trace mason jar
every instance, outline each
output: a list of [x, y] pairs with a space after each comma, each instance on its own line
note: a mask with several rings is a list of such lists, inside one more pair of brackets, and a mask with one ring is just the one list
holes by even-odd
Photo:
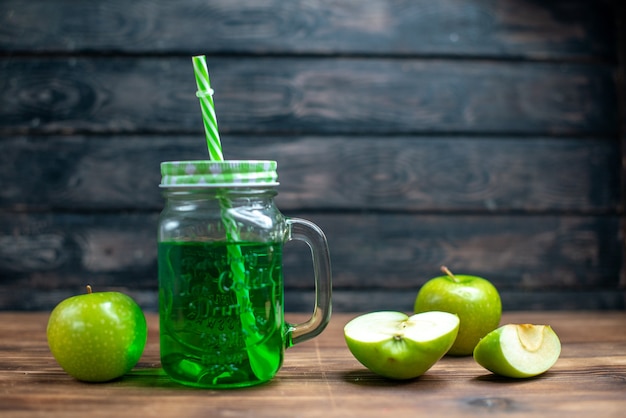
[[[285, 348], [314, 337], [323, 331], [331, 316], [331, 268], [327, 240], [321, 229], [311, 222], [303, 219], [284, 217], [273, 200], [277, 194], [277, 165], [275, 161], [174, 161], [161, 163], [162, 180], [160, 186], [166, 201], [158, 223], [158, 254], [160, 350], [163, 369], [174, 380], [187, 385], [211, 388], [223, 388], [255, 385], [272, 379], [282, 365]], [[315, 306], [311, 318], [300, 324], [291, 324], [284, 321], [283, 245], [291, 240], [303, 240], [311, 248], [315, 282]]]

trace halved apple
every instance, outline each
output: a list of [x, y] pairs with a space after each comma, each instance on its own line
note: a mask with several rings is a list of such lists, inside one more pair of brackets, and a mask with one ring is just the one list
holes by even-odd
[[459, 328], [459, 320], [457, 316], [451, 313], [436, 311], [426, 312], [409, 316], [401, 312], [389, 311], [378, 311], [359, 316], [350, 321], [344, 328], [344, 335], [348, 348], [357, 360], [373, 372], [392, 379], [409, 379], [417, 377], [423, 374], [445, 355], [455, 341]]
[[507, 324], [491, 332], [481, 339], [474, 350], [473, 355], [477, 363], [493, 373], [512, 378], [523, 378], [536, 376], [545, 372], [555, 364], [560, 355], [561, 349], [561, 344], [557, 335], [551, 327], [547, 325], [519, 324]]

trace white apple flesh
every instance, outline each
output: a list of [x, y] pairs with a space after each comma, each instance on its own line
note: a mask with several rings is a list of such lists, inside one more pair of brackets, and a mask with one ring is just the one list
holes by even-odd
[[432, 311], [409, 316], [401, 312], [387, 311], [380, 311], [362, 315], [351, 320], [344, 328], [344, 335], [348, 348], [358, 361], [373, 372], [391, 379], [410, 379], [415, 378], [423, 374], [445, 355], [455, 341], [459, 328], [459, 320], [457, 316], [446, 312]]
[[547, 325], [517, 324], [507, 324], [487, 334], [476, 346], [473, 354], [476, 362], [488, 370], [499, 375], [515, 378], [523, 378], [536, 376], [545, 372], [555, 364], [560, 355], [561, 349], [561, 344], [557, 335], [551, 327]]

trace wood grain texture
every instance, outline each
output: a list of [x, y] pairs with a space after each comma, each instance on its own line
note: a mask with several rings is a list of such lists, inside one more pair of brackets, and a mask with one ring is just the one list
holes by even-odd
[[[447, 265], [452, 269], [489, 278], [501, 291], [531, 292], [510, 306], [527, 306], [540, 292], [598, 292], [592, 302], [580, 304], [615, 309], [623, 306], [624, 291], [618, 288], [621, 254], [619, 240], [615, 233], [619, 224], [619, 217], [568, 216], [470, 215], [461, 216], [360, 214], [326, 214], [300, 212], [292, 214], [312, 220], [326, 232], [330, 247], [335, 289], [385, 295], [386, 290], [405, 290], [413, 296], [426, 280], [439, 274], [439, 265]], [[38, 305], [43, 309], [53, 306], [64, 296], [80, 293], [87, 283], [102, 289], [116, 288], [129, 292], [145, 292], [145, 305], [156, 310], [156, 214], [24, 214], [0, 215], [0, 273], [4, 283], [0, 298], [0, 309], [19, 309]], [[310, 289], [313, 283], [309, 251], [304, 245], [288, 244], [284, 255], [285, 285], [288, 290]], [[575, 298], [553, 301], [554, 306], [568, 306]], [[309, 310], [305, 301], [291, 304], [299, 310]], [[388, 303], [383, 296], [372, 296], [377, 305]], [[345, 303], [338, 303], [342, 310], [349, 310]], [[538, 298], [537, 303], [542, 306], [544, 299]]]
[[[622, 170], [621, 179], [622, 201], [620, 206], [622, 215], [621, 232], [621, 237], [626, 237], [626, 138], [626, 4], [622, 2], [618, 7], [616, 19], [618, 28], [617, 41], [618, 47], [617, 51], [618, 65], [616, 76], [617, 94], [620, 112], [619, 120], [620, 154], [622, 158], [621, 169]], [[626, 288], [626, 260], [624, 266], [621, 272], [620, 285], [622, 288]]]
[[383, 0], [315, 1], [297, 0], [286, 3], [279, 0], [257, 2], [222, 0], [207, 2], [189, 0], [176, 2], [139, 0], [130, 3], [119, 0], [96, 0], [88, 2], [32, 0], [28, 2], [5, 0], [0, 5], [0, 51], [23, 52], [56, 51], [60, 52], [171, 53], [190, 55], [198, 52], [214, 54], [228, 53], [255, 54], [391, 54], [400, 55], [429, 54], [472, 55], [503, 57], [527, 57], [540, 59], [600, 57], [606, 59], [613, 53], [615, 39], [609, 27], [604, 24], [613, 13], [612, 3], [608, 1], [592, 2], [558, 0], [545, 4], [531, 0], [505, 2], [448, 0], [433, 2], [426, 0], [387, 1]]
[[[420, 378], [405, 382], [390, 381], [370, 373], [353, 358], [345, 345], [342, 328], [355, 314], [334, 315], [328, 328], [315, 339], [288, 349], [282, 369], [270, 383], [248, 389], [216, 391], [186, 388], [172, 382], [161, 370], [158, 347], [158, 321], [156, 315], [148, 314], [148, 344], [138, 365], [122, 379], [105, 384], [87, 384], [76, 381], [63, 372], [49, 353], [45, 335], [47, 313], [30, 314], [0, 313], [0, 404], [3, 417], [12, 418], [29, 416], [64, 417], [156, 416], [215, 417], [243, 416], [268, 417], [336, 417], [423, 416], [470, 417], [531, 415], [537, 417], [579, 417], [600, 416], [610, 418], [622, 417], [626, 402], [623, 395], [626, 376], [626, 341], [622, 326], [626, 320], [623, 312], [509, 312], [504, 314], [503, 323], [548, 323], [556, 330], [562, 342], [561, 358], [547, 373], [534, 379], [514, 380], [496, 377], [477, 365], [471, 357], [444, 357]], [[302, 315], [287, 315], [288, 320], [299, 322], [306, 318]]]
[[[615, 88], [611, 66], [606, 65], [473, 61], [459, 65], [443, 60], [411, 60], [346, 58], [324, 59], [286, 57], [228, 58], [215, 57], [208, 62], [216, 92], [214, 98], [221, 133], [319, 134], [348, 133], [353, 135], [414, 133], [549, 134], [615, 134], [617, 118]], [[69, 58], [16, 58], [0, 60], [0, 132], [5, 134], [34, 132], [55, 133], [158, 133], [203, 132], [190, 58], [161, 58], [73, 57]]]
[[[580, 289], [576, 290], [566, 289], [539, 289], [519, 290], [504, 288], [499, 291], [505, 312], [525, 310], [536, 311], [542, 310], [549, 311], [576, 310], [581, 311], [603, 311], [618, 310], [622, 311], [626, 309], [626, 292], [609, 289]], [[358, 309], [371, 311], [388, 310], [399, 310], [409, 312], [413, 309], [419, 286], [415, 284], [414, 288], [390, 289], [385, 287], [356, 289], [334, 287], [332, 295], [333, 312], [338, 313], [352, 312]], [[59, 303], [66, 298], [85, 293], [85, 280], [82, 284], [70, 287], [60, 287], [39, 291], [26, 287], [17, 287], [3, 286], [0, 290], [0, 311], [32, 311], [45, 312], [50, 311]], [[312, 281], [308, 282], [312, 288], [295, 288], [290, 284], [303, 281], [291, 273], [289, 267], [286, 267], [285, 311], [291, 313], [311, 313], [315, 305], [315, 299]], [[158, 312], [158, 295], [156, 290], [148, 288], [138, 288], [133, 282], [132, 287], [124, 286], [97, 286], [97, 290], [121, 291], [133, 297], [145, 312]], [[439, 274], [436, 269], [431, 272], [429, 277]]]
[[[225, 155], [230, 159], [277, 159], [281, 184], [277, 203], [286, 215], [306, 217], [321, 225], [328, 235], [335, 274], [335, 309], [389, 308], [393, 299], [409, 310], [418, 285], [438, 272], [439, 264], [488, 277], [498, 285], [509, 309], [625, 309], [626, 269], [624, 204], [626, 193], [624, 54], [624, 5], [616, 0], [509, 0], [342, 0], [276, 0], [148, 1], [3, 0], [0, 9], [0, 309], [48, 309], [64, 297], [81, 292], [85, 281], [134, 294], [145, 307], [156, 310], [156, 220], [163, 202], [157, 187], [160, 161], [207, 158], [190, 56], [207, 53]], [[293, 244], [286, 259], [288, 308], [306, 312], [311, 304], [308, 250]]]
[[[574, 310], [584, 311], [588, 310], [595, 311], [622, 310], [626, 309], [626, 292], [622, 291], [595, 289], [574, 290], [568, 289], [530, 289], [520, 290], [508, 288], [503, 288], [499, 291], [503, 307], [506, 312], [528, 310], [536, 311], [541, 310], [551, 311]], [[336, 288], [333, 294], [333, 311], [338, 313], [349, 312], [359, 309], [370, 311], [391, 310], [399, 310], [409, 312], [413, 310], [419, 286], [413, 288], [397, 289], [378, 288], [374, 289], [356, 289]], [[312, 290], [294, 289], [288, 289], [285, 295], [285, 309], [289, 312], [311, 312], [314, 305], [314, 298]], [[134, 293], [150, 311], [157, 311], [157, 302], [153, 295], [143, 292]], [[61, 299], [51, 299], [47, 306], [53, 306]], [[438, 275], [434, 270], [429, 277]], [[64, 292], [69, 296], [71, 292]]]
[[[620, 202], [619, 185], [620, 177], [619, 142], [612, 139], [549, 138], [397, 137], [313, 137], [229, 136], [224, 139], [225, 152], [233, 159], [273, 159], [277, 161], [280, 185], [277, 201], [282, 210], [388, 210], [408, 212], [487, 212], [526, 211], [533, 212], [563, 210], [581, 213], [615, 211]], [[3, 151], [0, 155], [0, 176], [8, 187], [0, 188], [0, 207], [6, 210], [161, 210], [164, 202], [159, 189], [161, 161], [207, 158], [203, 137], [198, 136], [117, 136], [97, 138], [83, 136], [71, 137], [56, 136], [12, 137], [1, 140]]]

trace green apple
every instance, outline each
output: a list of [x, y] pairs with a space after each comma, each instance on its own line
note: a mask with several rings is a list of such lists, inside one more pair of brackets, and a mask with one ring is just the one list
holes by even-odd
[[91, 382], [104, 382], [120, 377], [132, 369], [137, 363], [143, 352], [147, 339], [147, 326], [145, 317], [141, 309], [131, 297], [119, 292], [91, 292], [91, 287], [87, 285], [87, 294], [70, 297], [59, 303], [53, 310], [49, 318], [47, 329], [48, 344], [54, 358], [67, 373], [79, 380]]
[[512, 378], [523, 378], [536, 376], [545, 372], [555, 364], [560, 355], [561, 349], [561, 344], [557, 335], [551, 327], [547, 325], [517, 324], [507, 324], [487, 334], [477, 345], [473, 354], [477, 363], [493, 373]]
[[370, 370], [385, 377], [395, 379], [410, 379], [420, 376], [433, 366], [438, 360], [442, 358], [452, 345], [459, 329], [459, 320], [457, 316], [446, 312], [430, 312], [409, 316], [401, 312], [387, 311], [379, 311], [358, 316], [344, 326], [344, 335], [348, 348], [357, 360]]
[[449, 351], [448, 355], [462, 356], [471, 355], [478, 341], [488, 333], [498, 327], [501, 318], [502, 308], [501, 300], [497, 289], [487, 280], [481, 277], [465, 275], [453, 275], [445, 266], [441, 268], [445, 275], [431, 279], [424, 284], [419, 291], [414, 306], [414, 312], [418, 313], [430, 311], [444, 311], [458, 315], [460, 322], [460, 326], [457, 339]]

